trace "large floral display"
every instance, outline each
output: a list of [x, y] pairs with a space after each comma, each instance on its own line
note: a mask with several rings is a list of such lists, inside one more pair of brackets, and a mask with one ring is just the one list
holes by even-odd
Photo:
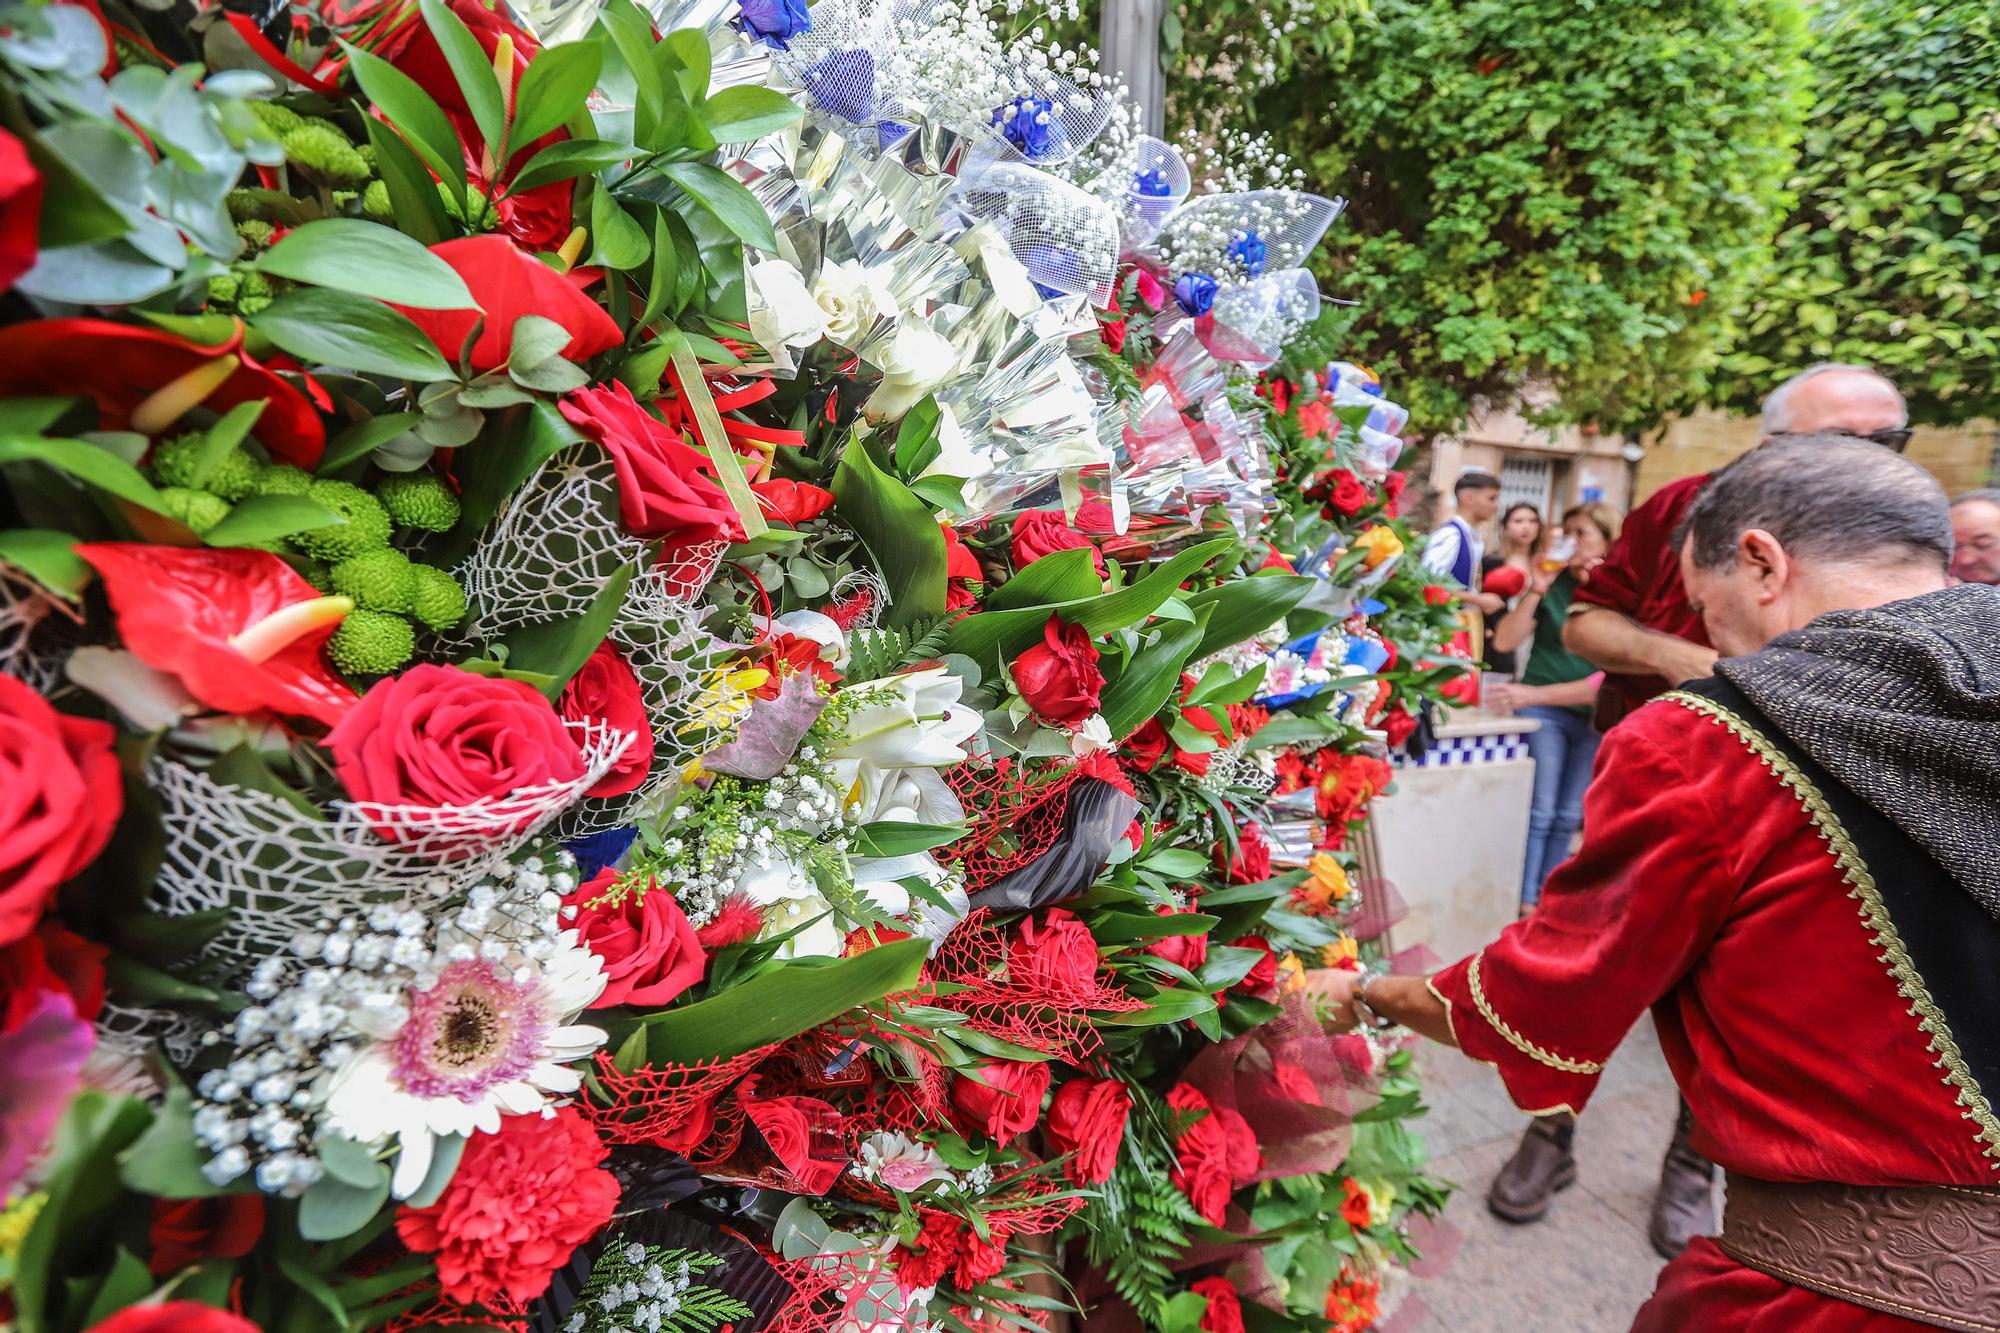
[[1442, 1202], [1407, 1123], [1419, 1096], [1395, 1034], [1323, 1035], [1310, 998], [1314, 968], [1382, 967], [1388, 903], [1367, 890], [1351, 840], [1420, 701], [1447, 680], [1452, 610], [1402, 551], [1399, 413], [1365, 372], [1300, 348], [1320, 295], [1302, 264], [1339, 210], [1255, 140], [1203, 144], [1198, 159], [1150, 136], [1090, 54], [1047, 47], [1035, 20], [923, 0], [556, 0], [213, 4], [8, 3], [0, 24], [0, 281], [0, 976], [0, 1311], [25, 1333], [490, 1327], [575, 1333], [1045, 1329], [1084, 1309], [1093, 1328], [1364, 1330], [1394, 1301], [1411, 1218]]

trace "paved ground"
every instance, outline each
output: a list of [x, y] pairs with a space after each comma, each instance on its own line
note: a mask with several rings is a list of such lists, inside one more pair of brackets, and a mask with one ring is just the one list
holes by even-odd
[[1512, 1152], [1526, 1121], [1509, 1103], [1494, 1071], [1437, 1047], [1419, 1053], [1431, 1114], [1417, 1125], [1431, 1143], [1436, 1173], [1459, 1186], [1445, 1219], [1458, 1233], [1458, 1250], [1443, 1275], [1419, 1283], [1415, 1295], [1429, 1313], [1409, 1328], [1398, 1322], [1398, 1333], [1510, 1333], [1522, 1329], [1559, 1329], [1567, 1333], [1620, 1333], [1649, 1294], [1661, 1263], [1644, 1237], [1654, 1186], [1676, 1108], [1676, 1095], [1648, 1019], [1634, 1031], [1612, 1061], [1578, 1128], [1579, 1182], [1558, 1196], [1549, 1215], [1537, 1224], [1514, 1227], [1490, 1215], [1483, 1203], [1487, 1183]]

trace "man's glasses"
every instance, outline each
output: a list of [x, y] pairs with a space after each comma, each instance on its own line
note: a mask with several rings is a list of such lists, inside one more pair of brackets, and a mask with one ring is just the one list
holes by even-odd
[[1905, 448], [1913, 433], [1910, 428], [1888, 428], [1865, 433], [1846, 431], [1839, 432], [1854, 438], [1866, 440], [1900, 454]]

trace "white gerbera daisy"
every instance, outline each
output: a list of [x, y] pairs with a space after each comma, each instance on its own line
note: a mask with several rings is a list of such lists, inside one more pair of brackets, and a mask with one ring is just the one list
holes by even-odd
[[323, 1125], [365, 1145], [395, 1137], [400, 1145], [391, 1188], [397, 1198], [409, 1197], [428, 1175], [438, 1137], [498, 1131], [501, 1115], [538, 1112], [580, 1087], [581, 1073], [566, 1066], [589, 1055], [607, 1040], [604, 1030], [569, 1022], [603, 991], [602, 960], [581, 945], [574, 930], [563, 932], [547, 962], [471, 958], [447, 963], [431, 987], [403, 995], [404, 1015], [332, 1074]]

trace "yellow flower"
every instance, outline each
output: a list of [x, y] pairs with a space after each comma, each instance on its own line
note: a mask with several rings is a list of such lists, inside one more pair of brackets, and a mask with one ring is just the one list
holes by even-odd
[[48, 1200], [46, 1192], [35, 1192], [16, 1199], [0, 1212], [0, 1264], [8, 1273], [13, 1270], [21, 1248], [38, 1215]]
[[1363, 532], [1355, 539], [1355, 546], [1365, 552], [1363, 563], [1364, 569], [1373, 570], [1390, 558], [1401, 554], [1405, 547], [1390, 527], [1377, 525]]
[[767, 669], [738, 665], [719, 667], [711, 674], [708, 686], [692, 708], [693, 720], [679, 730], [683, 733], [702, 729], [726, 730], [735, 726], [749, 711], [754, 691], [768, 683], [771, 674]]
[[1317, 852], [1308, 863], [1308, 876], [1295, 891], [1295, 904], [1309, 915], [1324, 914], [1336, 903], [1346, 898], [1353, 890], [1345, 868], [1329, 853]]
[[1322, 955], [1322, 966], [1337, 967], [1358, 958], [1358, 943], [1352, 936], [1344, 936], [1340, 939], [1323, 947]]

